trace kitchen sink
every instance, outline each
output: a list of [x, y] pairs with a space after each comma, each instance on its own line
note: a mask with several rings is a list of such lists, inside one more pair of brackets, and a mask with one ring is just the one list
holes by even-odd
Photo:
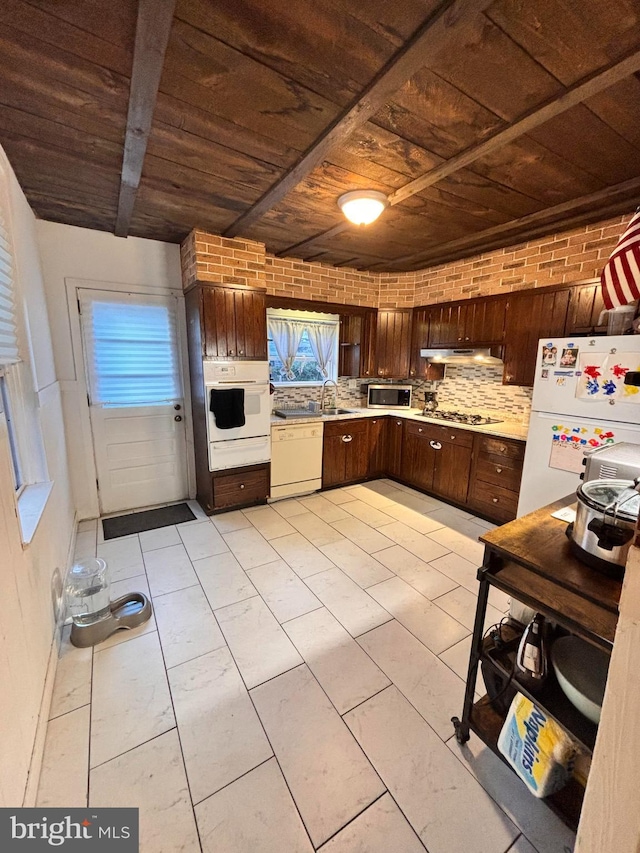
[[341, 408], [325, 408], [322, 413], [325, 416], [343, 414], [354, 414], [352, 410], [345, 409]]

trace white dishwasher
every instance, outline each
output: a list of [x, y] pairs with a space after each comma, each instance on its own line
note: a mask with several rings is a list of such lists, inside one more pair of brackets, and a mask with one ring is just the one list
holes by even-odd
[[322, 487], [323, 422], [315, 422], [308, 424], [299, 424], [287, 426], [272, 426], [271, 437], [271, 499], [275, 499], [312, 492]]

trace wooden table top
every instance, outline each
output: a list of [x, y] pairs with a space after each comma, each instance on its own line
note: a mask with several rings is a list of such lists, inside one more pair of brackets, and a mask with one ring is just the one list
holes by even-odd
[[575, 493], [529, 514], [488, 532], [480, 537], [480, 541], [498, 553], [517, 562], [535, 572], [617, 614], [622, 582], [608, 577], [585, 565], [572, 554], [566, 534], [567, 523], [552, 517], [551, 513], [576, 502]]

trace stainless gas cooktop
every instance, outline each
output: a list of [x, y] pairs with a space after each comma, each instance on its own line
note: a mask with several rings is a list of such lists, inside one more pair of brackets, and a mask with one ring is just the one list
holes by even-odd
[[423, 411], [422, 416], [430, 418], [450, 422], [477, 426], [494, 424], [503, 422], [499, 419], [491, 418], [476, 414], [472, 414], [452, 411], [437, 410], [435, 411]]

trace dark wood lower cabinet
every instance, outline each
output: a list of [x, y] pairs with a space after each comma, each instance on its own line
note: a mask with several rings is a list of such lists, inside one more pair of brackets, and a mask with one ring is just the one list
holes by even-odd
[[369, 429], [369, 464], [368, 477], [373, 478], [385, 476], [387, 467], [387, 456], [386, 429], [387, 419], [383, 417], [378, 418], [373, 418], [368, 421]]
[[324, 488], [355, 482], [366, 479], [370, 476], [370, 462], [369, 423], [367, 419], [356, 419], [325, 423], [324, 429], [323, 452], [323, 476], [322, 480]]
[[460, 428], [388, 416], [325, 423], [323, 455], [323, 489], [383, 476], [391, 477], [437, 497], [474, 511], [493, 521], [501, 523], [515, 518], [516, 514], [525, 442], [479, 434]]
[[385, 433], [386, 455], [386, 472], [390, 476], [402, 480], [403, 472], [402, 458], [403, 454], [403, 431], [404, 420], [397, 418], [390, 417], [386, 419]]
[[266, 502], [270, 488], [270, 464], [262, 464], [216, 472], [212, 473], [213, 501], [212, 511], [219, 511]]
[[410, 484], [430, 492], [433, 486], [436, 451], [431, 446], [426, 426], [412, 421], [405, 421], [402, 453], [401, 479]]

